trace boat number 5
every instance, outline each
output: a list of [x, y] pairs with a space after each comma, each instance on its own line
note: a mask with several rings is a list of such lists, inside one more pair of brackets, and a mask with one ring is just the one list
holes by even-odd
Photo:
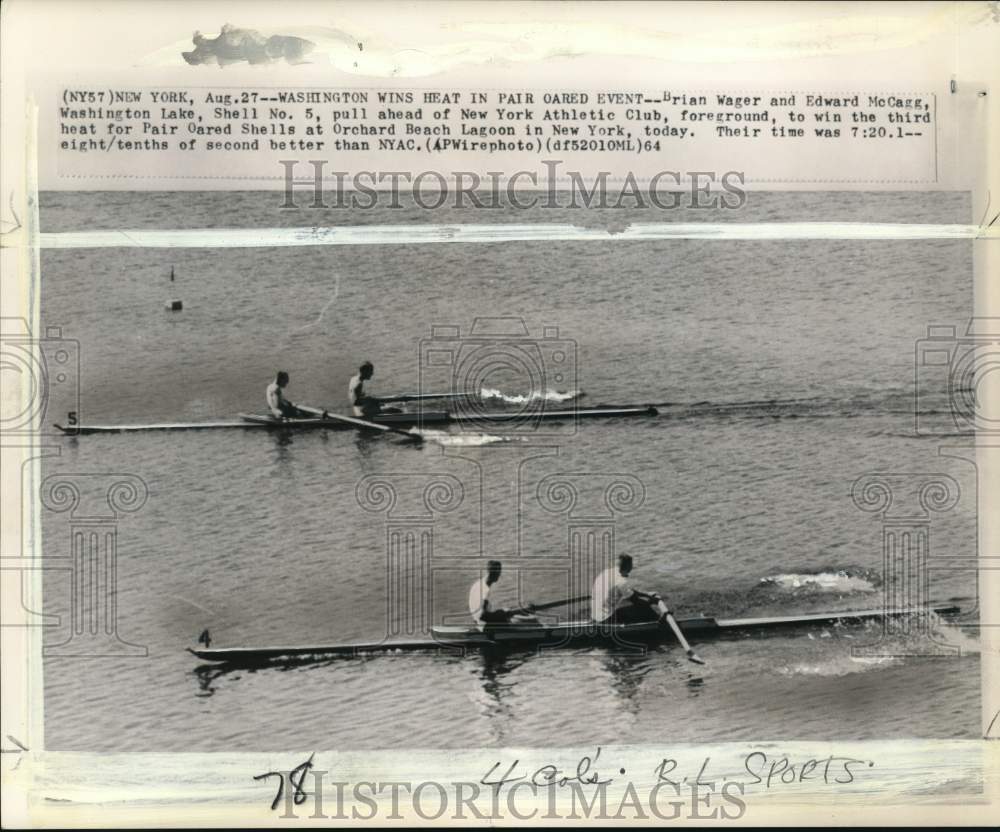
[[69, 411], [67, 415], [68, 426], [76, 426], [78, 423], [78, 417], [76, 411]]

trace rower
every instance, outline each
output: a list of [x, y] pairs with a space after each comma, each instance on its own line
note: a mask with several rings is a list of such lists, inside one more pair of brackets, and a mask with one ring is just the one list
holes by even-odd
[[598, 623], [625, 623], [648, 622], [657, 620], [660, 614], [657, 610], [657, 605], [662, 603], [658, 595], [642, 592], [634, 589], [629, 585], [628, 577], [634, 567], [631, 555], [623, 554], [618, 557], [618, 567], [610, 567], [599, 574], [594, 583], [591, 596], [592, 602], [592, 619]]
[[502, 566], [499, 560], [490, 560], [487, 565], [487, 573], [485, 577], [477, 580], [471, 586], [469, 594], [469, 607], [470, 613], [477, 627], [481, 631], [485, 630], [487, 625], [504, 624], [514, 622], [524, 622], [537, 620], [530, 613], [530, 607], [514, 609], [494, 608], [489, 601], [489, 597], [492, 585], [496, 583], [501, 575]]
[[357, 374], [350, 379], [348, 393], [354, 416], [361, 418], [367, 418], [377, 415], [381, 408], [378, 399], [368, 396], [364, 389], [364, 383], [372, 378], [374, 370], [372, 363], [367, 361], [360, 366]]
[[269, 384], [266, 390], [266, 398], [268, 407], [272, 415], [277, 419], [286, 418], [308, 418], [311, 414], [304, 412], [284, 398], [283, 390], [290, 382], [289, 374], [284, 371], [278, 371], [275, 381]]

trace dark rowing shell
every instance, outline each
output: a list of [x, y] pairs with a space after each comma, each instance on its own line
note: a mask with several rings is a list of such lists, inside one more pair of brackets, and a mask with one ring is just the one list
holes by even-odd
[[[657, 621], [615, 625], [596, 625], [591, 622], [579, 621], [551, 625], [539, 624], [513, 624], [492, 628], [484, 632], [464, 626], [440, 626], [431, 628], [432, 639], [331, 645], [188, 649], [196, 656], [206, 661], [237, 666], [253, 666], [271, 663], [299, 663], [360, 654], [445, 649], [497, 649], [540, 646], [582, 646], [588, 644], [638, 644], [672, 640], [672, 635]], [[942, 616], [953, 616], [960, 612], [959, 606], [947, 605], [889, 611], [881, 610], [854, 610], [747, 619], [719, 619], [703, 616], [678, 620], [678, 624], [688, 638], [695, 639], [724, 635], [731, 632], [765, 630], [842, 623], [847, 624], [884, 618], [933, 612]]]
[[[445, 411], [426, 411], [406, 413], [389, 413], [375, 416], [366, 421], [376, 426], [395, 427], [416, 427], [439, 424], [462, 424], [481, 425], [517, 421], [565, 421], [587, 418], [604, 418], [657, 415], [657, 408], [649, 406], [623, 406], [619, 407], [570, 408], [524, 412], [517, 411], [489, 413], [452, 413]], [[54, 426], [68, 435], [78, 435], [102, 433], [120, 433], [144, 431], [227, 429], [238, 428], [325, 429], [365, 429], [364, 421], [332, 414], [327, 418], [314, 418], [278, 420], [268, 414], [240, 414], [240, 420], [196, 423], [155, 423], [151, 424]]]

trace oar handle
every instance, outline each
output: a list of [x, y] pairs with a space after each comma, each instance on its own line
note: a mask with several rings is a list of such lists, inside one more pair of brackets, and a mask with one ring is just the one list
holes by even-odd
[[690, 661], [700, 664], [705, 664], [705, 661], [698, 656], [688, 642], [676, 621], [672, 613], [662, 600], [659, 600], [656, 606], [661, 615], [661, 620], [665, 620], [672, 630], [678, 642], [685, 651]]

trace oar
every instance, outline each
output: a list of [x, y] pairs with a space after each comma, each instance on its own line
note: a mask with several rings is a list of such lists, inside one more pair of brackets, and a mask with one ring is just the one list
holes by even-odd
[[528, 608], [533, 611], [545, 610], [578, 602], [590, 600], [591, 595], [585, 595], [562, 600], [554, 601], [541, 604], [531, 605]]
[[414, 442], [422, 442], [423, 438], [419, 433], [404, 430], [354, 417], [331, 413], [327, 411], [302, 405], [296, 405], [300, 411], [312, 414], [319, 418], [342, 422], [361, 428], [399, 434]]
[[386, 402], [405, 402], [429, 400], [462, 398], [474, 396], [478, 394], [470, 393], [409, 393], [396, 395], [380, 396], [376, 397], [379, 401]]
[[585, 601], [590, 599], [591, 595], [585, 595], [539, 604], [530, 604], [510, 611], [514, 613], [526, 614], [579, 602]]
[[672, 630], [679, 643], [685, 651], [690, 661], [700, 664], [705, 664], [705, 661], [698, 656], [688, 642], [683, 634], [672, 613], [662, 600], [659, 600], [656, 606], [661, 615], [661, 621], [665, 620]]

